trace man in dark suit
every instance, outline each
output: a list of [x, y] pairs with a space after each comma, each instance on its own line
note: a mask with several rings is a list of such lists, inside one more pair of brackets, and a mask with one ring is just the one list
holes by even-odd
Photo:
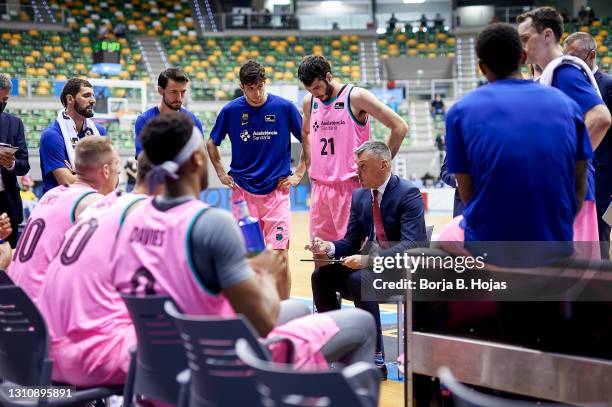
[[0, 213], [5, 213], [9, 216], [12, 229], [12, 233], [6, 240], [10, 243], [11, 247], [15, 248], [18, 226], [23, 219], [23, 210], [17, 180], [17, 176], [21, 176], [27, 174], [29, 170], [28, 152], [24, 134], [24, 127], [20, 118], [7, 113], [3, 112], [7, 104], [12, 88], [12, 84], [10, 78], [4, 74], [0, 74], [0, 143], [9, 144], [19, 148], [16, 152], [12, 153], [5, 150], [0, 152]]
[[[612, 201], [612, 126], [599, 145], [595, 148], [593, 162], [595, 170], [595, 194], [598, 224], [601, 255], [602, 259], [610, 259], [610, 239], [611, 227], [601, 218]], [[593, 37], [589, 33], [578, 32], [570, 35], [564, 42], [564, 53], [583, 59], [592, 70], [602, 98], [608, 108], [612, 113], [612, 76], [602, 72], [596, 64], [597, 52], [597, 45]]]
[[391, 153], [387, 145], [381, 142], [371, 141], [365, 143], [356, 150], [358, 168], [357, 172], [362, 188], [353, 191], [348, 229], [343, 239], [329, 242], [314, 236], [306, 249], [318, 254], [326, 254], [331, 258], [345, 260], [340, 264], [333, 264], [316, 269], [312, 276], [312, 285], [314, 300], [318, 311], [322, 312], [340, 309], [340, 304], [336, 293], [340, 292], [353, 300], [356, 306], [369, 312], [374, 316], [377, 326], [377, 339], [375, 361], [385, 380], [387, 372], [385, 365], [380, 315], [378, 302], [362, 300], [361, 282], [371, 261], [367, 254], [375, 254], [382, 257], [391, 256], [422, 244], [427, 240], [424, 216], [424, 205], [421, 193], [412, 183], [391, 174]]

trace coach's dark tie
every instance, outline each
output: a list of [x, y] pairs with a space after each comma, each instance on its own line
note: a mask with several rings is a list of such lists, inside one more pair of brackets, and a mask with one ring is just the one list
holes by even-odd
[[381, 248], [385, 249], [389, 247], [387, 238], [385, 232], [384, 227], [383, 220], [380, 207], [378, 200], [379, 191], [374, 188], [373, 193], [372, 209], [374, 226], [376, 235], [377, 242]]

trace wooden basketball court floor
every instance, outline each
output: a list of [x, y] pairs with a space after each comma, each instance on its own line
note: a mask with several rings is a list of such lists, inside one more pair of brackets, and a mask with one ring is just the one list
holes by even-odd
[[[312, 303], [312, 294], [310, 281], [313, 265], [307, 262], [300, 262], [299, 259], [311, 258], [311, 254], [303, 249], [309, 239], [309, 213], [305, 211], [292, 212], [292, 225], [289, 255], [289, 261], [292, 278], [292, 286], [291, 297]], [[397, 357], [396, 346], [395, 314], [396, 308], [393, 304], [383, 304], [381, 308], [384, 339], [386, 358], [387, 362], [395, 361]], [[389, 380], [382, 383], [379, 407], [398, 407], [403, 406], [403, 382], [397, 380], [397, 370], [389, 364]], [[442, 227], [452, 219], [452, 213], [432, 213], [426, 214], [426, 225], [434, 225], [434, 234], [438, 234]], [[347, 306], [352, 306], [349, 301], [345, 301]]]

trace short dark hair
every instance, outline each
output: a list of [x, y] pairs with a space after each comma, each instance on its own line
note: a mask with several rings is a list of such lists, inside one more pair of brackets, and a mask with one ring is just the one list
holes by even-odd
[[60, 101], [63, 106], [67, 108], [67, 95], [70, 95], [74, 97], [77, 95], [82, 87], [88, 87], [93, 88], [92, 84], [84, 79], [76, 78], [72, 78], [67, 81], [62, 90], [60, 97]]
[[532, 24], [538, 33], [542, 33], [543, 29], [550, 28], [553, 32], [558, 43], [559, 42], [563, 33], [564, 29], [563, 19], [560, 13], [553, 7], [545, 6], [547, 7], [542, 7], [531, 10], [522, 14], [517, 17], [517, 24], [521, 24], [529, 18], [532, 18]]
[[252, 85], [267, 81], [266, 80], [265, 69], [263, 65], [256, 61], [252, 60], [248, 60], [240, 69], [239, 73], [239, 77], [241, 84], [246, 85]]
[[178, 153], [188, 141], [191, 136], [194, 124], [191, 118], [184, 113], [176, 112], [170, 112], [158, 115], [148, 122], [143, 128], [141, 137], [144, 151], [149, 159], [154, 165], [158, 165], [166, 161], [174, 159]]
[[137, 158], [137, 172], [136, 183], [144, 183], [147, 175], [151, 169], [152, 169], [153, 165], [144, 151], [141, 151]]
[[298, 68], [298, 79], [306, 86], [310, 86], [315, 79], [324, 79], [328, 73], [331, 73], [331, 64], [323, 56], [315, 55], [309, 55], [304, 57]]
[[177, 68], [168, 68], [161, 72], [158, 78], [158, 86], [165, 90], [169, 80], [172, 80], [176, 82], [182, 83], [189, 82], [189, 79], [185, 73], [181, 69]]
[[503, 23], [496, 23], [485, 28], [478, 37], [476, 45], [476, 52], [480, 61], [500, 79], [507, 77], [518, 70], [520, 65], [523, 48], [517, 31], [513, 26]]

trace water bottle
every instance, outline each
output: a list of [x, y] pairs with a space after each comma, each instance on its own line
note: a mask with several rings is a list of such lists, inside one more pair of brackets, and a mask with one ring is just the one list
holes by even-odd
[[258, 219], [250, 216], [247, 204], [244, 200], [238, 200], [234, 203], [238, 210], [238, 226], [240, 227], [245, 243], [247, 254], [248, 257], [252, 257], [265, 250], [266, 247], [263, 234]]

